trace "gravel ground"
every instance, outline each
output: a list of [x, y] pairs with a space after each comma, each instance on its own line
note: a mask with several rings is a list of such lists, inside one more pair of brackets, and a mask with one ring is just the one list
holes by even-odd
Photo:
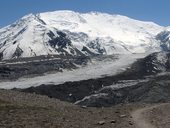
[[135, 107], [131, 105], [118, 105], [113, 107], [105, 108], [88, 108], [84, 107], [76, 106], [72, 104], [60, 101], [55, 99], [51, 99], [45, 96], [41, 96], [33, 94], [28, 94], [14, 91], [4, 90], [0, 90], [0, 127], [3, 128], [108, 128], [112, 127], [117, 128], [135, 128], [135, 126], [133, 126], [133, 122], [131, 120], [130, 111], [140, 105], [136, 105]]
[[[65, 102], [60, 101], [56, 99], [49, 98], [46, 96], [42, 96], [34, 94], [31, 94], [20, 92], [8, 90], [0, 90], [0, 128], [113, 128], [138, 128], [134, 124], [131, 114], [131, 112], [137, 109], [146, 107], [151, 105], [147, 104], [138, 103], [132, 104], [120, 104], [112, 107], [92, 108], [94, 107], [77, 106], [73, 104]], [[158, 109], [158, 113], [154, 113], [150, 115], [149, 120], [151, 118], [155, 119], [156, 122], [164, 120], [164, 121], [169, 122], [169, 114], [161, 112], [165, 109], [164, 108], [157, 108], [154, 110]], [[155, 118], [155, 116], [161, 117], [166, 115], [167, 119]], [[169, 109], [169, 106], [165, 107], [166, 110]], [[169, 128], [167, 127], [160, 127], [158, 128]], [[165, 126], [165, 122], [163, 124], [159, 124]]]
[[144, 112], [144, 116], [148, 119], [151, 124], [157, 128], [169, 128], [170, 126], [170, 103], [168, 104], [164, 104], [157, 107], [152, 107], [154, 108], [150, 109], [149, 110]]

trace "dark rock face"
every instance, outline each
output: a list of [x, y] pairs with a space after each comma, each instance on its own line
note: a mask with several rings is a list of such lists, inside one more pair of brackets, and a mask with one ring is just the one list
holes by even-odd
[[89, 55], [94, 55], [92, 56], [97, 55], [95, 53], [91, 52], [88, 48], [84, 46], [82, 50], [84, 52]]
[[170, 50], [170, 37], [169, 39], [170, 35], [170, 31], [164, 31], [160, 33], [156, 36], [156, 39], [160, 41], [161, 43], [161, 45], [160, 45], [163, 51], [165, 51], [169, 52]]
[[3, 52], [1, 52], [0, 55], [0, 60], [4, 59], [3, 58]]
[[97, 51], [97, 53], [104, 54], [106, 52], [104, 48], [102, 48], [100, 44], [99, 45], [100, 39], [98, 37], [97, 39], [90, 42], [89, 42], [87, 46], [92, 49], [96, 49]]
[[131, 72], [135, 72], [137, 76], [138, 74], [142, 76], [152, 75], [162, 72], [169, 71], [170, 67], [170, 53], [164, 52], [159, 52], [151, 54], [144, 58], [137, 61], [133, 64], [132, 65], [130, 71]]
[[[68, 33], [60, 32], [62, 31], [57, 31], [58, 36], [56, 37], [53, 32], [50, 31], [50, 32], [46, 34], [52, 39], [47, 43], [49, 43], [51, 47], [55, 49], [60, 55], [71, 56], [82, 56], [82, 57], [86, 55], [81, 52], [83, 51], [81, 51], [76, 48], [72, 46], [72, 43], [70, 37], [69, 38]], [[89, 54], [92, 55], [94, 54]]]
[[57, 46], [62, 49], [62, 48], [66, 48], [66, 46], [70, 46], [71, 45], [71, 41], [67, 38], [65, 33], [59, 31], [56, 33], [60, 36], [56, 37], [53, 36], [55, 35], [51, 32], [47, 34], [50, 35], [51, 39], [49, 42], [49, 43], [53, 48], [57, 48], [55, 47]]
[[23, 52], [23, 51], [18, 45], [16, 49], [16, 50], [13, 55], [12, 58], [17, 58], [21, 56]]

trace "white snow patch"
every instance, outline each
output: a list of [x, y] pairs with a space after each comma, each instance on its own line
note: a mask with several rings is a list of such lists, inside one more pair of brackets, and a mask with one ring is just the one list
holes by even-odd
[[78, 104], [83, 101], [93, 98], [98, 98], [108, 96], [108, 94], [106, 93], [98, 93], [100, 94], [95, 94], [88, 96], [85, 97], [81, 100], [75, 102], [74, 104]]

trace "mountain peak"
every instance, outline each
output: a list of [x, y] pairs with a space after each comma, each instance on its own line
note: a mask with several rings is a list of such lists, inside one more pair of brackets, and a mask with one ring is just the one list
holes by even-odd
[[17, 49], [23, 51], [19, 57], [26, 57], [50, 54], [78, 55], [82, 55], [103, 54], [112, 54], [116, 53], [120, 54], [129, 53], [143, 53], [149, 51], [151, 46], [154, 51], [160, 48], [159, 44], [155, 37], [159, 33], [164, 30], [164, 27], [158, 25], [150, 22], [146, 22], [135, 20], [125, 16], [117, 15], [113, 15], [105, 13], [95, 12], [84, 13], [80, 13], [68, 10], [62, 10], [60, 11], [49, 12], [34, 14], [29, 14], [23, 17], [19, 20], [13, 24], [4, 28], [0, 29], [0, 53], [3, 53], [3, 59], [12, 58]]
[[28, 14], [22, 17], [21, 19], [23, 19], [23, 20], [35, 18], [35, 15], [33, 13], [29, 13], [31, 14]]

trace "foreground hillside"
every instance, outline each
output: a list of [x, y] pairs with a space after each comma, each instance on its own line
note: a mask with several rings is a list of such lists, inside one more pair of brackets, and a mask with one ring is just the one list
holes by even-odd
[[[40, 128], [108, 128], [112, 127], [117, 128], [141, 128], [143, 127], [138, 127], [138, 123], [135, 121], [136, 117], [132, 117], [132, 112], [136, 112], [136, 110], [140, 110], [142, 108], [146, 108], [147, 115], [145, 115], [147, 118], [146, 122], [151, 123], [154, 127], [154, 125], [159, 126], [153, 128], [168, 128], [169, 122], [168, 118], [170, 113], [169, 108], [169, 104], [164, 105], [154, 108], [150, 110], [150, 105], [138, 103], [128, 104], [123, 104], [112, 107], [106, 108], [89, 108], [77, 106], [54, 99], [49, 98], [44, 96], [41, 96], [33, 94], [28, 94], [14, 91], [0, 90], [0, 127], [3, 128], [35, 128], [33, 127]], [[153, 114], [154, 111], [154, 116]]]
[[[130, 108], [121, 107], [105, 108], [107, 109], [99, 108], [100, 109], [94, 108], [81, 108], [81, 107], [66, 103], [59, 101], [60, 100], [51, 99], [47, 97], [35, 95], [16, 92], [12, 91], [0, 90], [0, 100], [1, 98], [0, 107], [0, 123], [1, 127], [4, 128], [16, 127], [21, 128], [25, 127], [32, 128], [34, 127], [39, 128], [81, 128], [93, 128], [104, 127], [102, 128], [108, 127], [108, 128], [112, 126], [120, 127], [125, 126], [130, 126], [129, 122], [130, 116], [128, 112], [129, 112]], [[128, 117], [122, 118], [118, 117], [124, 114], [128, 115], [126, 116]], [[105, 124], [99, 125], [101, 124], [97, 124], [101, 121], [105, 121]], [[113, 124], [112, 121], [113, 120], [116, 120], [116, 123], [113, 121]], [[119, 122], [125, 122], [123, 123], [119, 124], [121, 123]]]

